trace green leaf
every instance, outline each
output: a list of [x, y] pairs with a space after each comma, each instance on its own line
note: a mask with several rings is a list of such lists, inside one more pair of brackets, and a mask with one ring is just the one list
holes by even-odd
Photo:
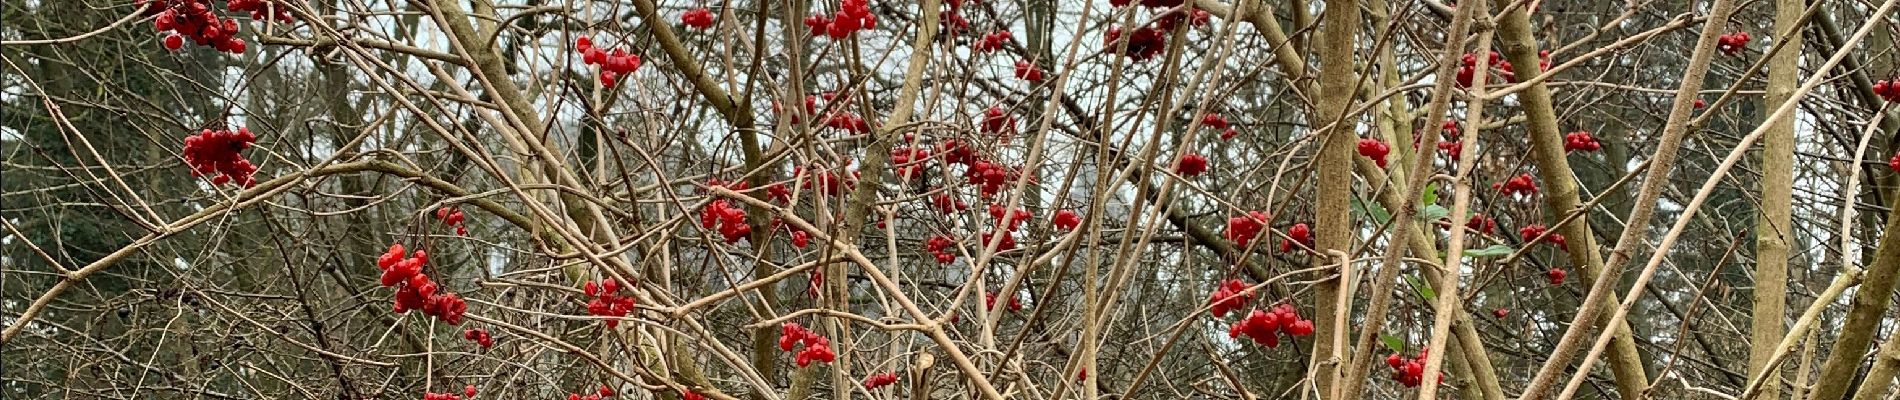
[[1405, 277], [1407, 281], [1413, 288], [1420, 297], [1428, 301], [1432, 301], [1435, 300], [1436, 294], [1432, 288], [1415, 275], [1408, 274]]
[[1436, 182], [1430, 182], [1423, 190], [1420, 200], [1422, 204], [1431, 205], [1435, 205], [1439, 197], [1437, 191], [1438, 187]]
[[1404, 345], [1402, 340], [1395, 336], [1385, 334], [1381, 334], [1380, 338], [1384, 345], [1394, 353], [1404, 353]]
[[1381, 206], [1375, 203], [1367, 203], [1355, 197], [1350, 200], [1351, 209], [1357, 214], [1365, 216], [1372, 219], [1375, 223], [1384, 224], [1391, 220], [1391, 214]]
[[1434, 221], [1448, 217], [1450, 213], [1450, 210], [1440, 205], [1432, 204], [1420, 211], [1419, 218], [1424, 221]]
[[1492, 257], [1505, 256], [1514, 252], [1514, 249], [1509, 246], [1497, 244], [1485, 248], [1479, 249], [1466, 250], [1463, 254], [1467, 257]]

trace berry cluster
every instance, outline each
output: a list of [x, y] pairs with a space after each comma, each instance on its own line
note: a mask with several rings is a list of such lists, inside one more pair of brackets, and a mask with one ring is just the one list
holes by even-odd
[[1063, 209], [1055, 212], [1052, 217], [1051, 222], [1053, 227], [1059, 231], [1064, 232], [1073, 231], [1080, 225], [1081, 221], [1080, 215], [1073, 210]]
[[1532, 196], [1537, 194], [1539, 190], [1532, 177], [1529, 173], [1523, 173], [1513, 177], [1502, 183], [1493, 183], [1493, 188], [1498, 190], [1506, 196], [1511, 196], [1519, 194], [1523, 194], [1527, 196]]
[[1231, 338], [1237, 338], [1244, 334], [1258, 344], [1275, 349], [1279, 344], [1279, 334], [1283, 333], [1294, 336], [1306, 336], [1314, 334], [1313, 321], [1302, 319], [1298, 314], [1296, 309], [1290, 304], [1282, 303], [1267, 311], [1256, 308], [1250, 314], [1230, 328], [1229, 334]]
[[249, 148], [255, 143], [256, 137], [246, 128], [240, 127], [236, 131], [203, 129], [199, 134], [188, 136], [185, 140], [183, 154], [195, 177], [216, 173], [212, 180], [213, 185], [222, 185], [228, 182], [247, 188], [256, 185], [253, 176], [257, 168], [239, 152]]
[[1179, 160], [1175, 170], [1176, 173], [1187, 177], [1195, 177], [1207, 171], [1209, 160], [1200, 154], [1189, 153], [1182, 156]]
[[[1440, 151], [1446, 152], [1449, 159], [1455, 162], [1460, 160], [1462, 149], [1462, 142], [1460, 142], [1460, 130], [1455, 120], [1447, 120], [1441, 126], [1441, 130], [1445, 138], [1436, 144]], [[1417, 145], [1419, 141], [1415, 140], [1413, 145]]]
[[726, 243], [734, 243], [750, 235], [752, 228], [746, 220], [746, 214], [743, 209], [733, 205], [726, 200], [720, 199], [712, 202], [702, 209], [700, 219], [701, 227], [707, 229], [715, 229], [724, 239]]
[[1043, 81], [1044, 77], [1044, 71], [1038, 66], [1027, 60], [1018, 60], [1014, 66], [1014, 75], [1016, 78], [1039, 83]]
[[1271, 218], [1267, 213], [1259, 211], [1250, 211], [1245, 215], [1230, 217], [1223, 235], [1227, 239], [1234, 242], [1237, 247], [1246, 248], [1264, 229]]
[[871, 127], [868, 121], [853, 113], [841, 112], [837, 112], [830, 115], [825, 121], [826, 127], [836, 129], [844, 130], [856, 134], [867, 134], [871, 132]]
[[[1135, 29], [1132, 34], [1127, 35], [1127, 41], [1126, 48], [1123, 54], [1136, 61], [1146, 61], [1158, 56], [1166, 47], [1166, 30], [1157, 20], [1157, 23]], [[1110, 49], [1114, 49], [1119, 40], [1123, 40], [1124, 34], [1120, 27], [1110, 27], [1105, 36], [1105, 43]]]
[[828, 339], [793, 322], [787, 322], [782, 327], [782, 334], [778, 344], [782, 351], [792, 351], [795, 345], [803, 343], [804, 348], [795, 354], [795, 363], [800, 367], [806, 367], [813, 361], [820, 361], [828, 363], [835, 361], [835, 354], [829, 345]]
[[598, 65], [601, 69], [598, 76], [602, 86], [610, 88], [616, 86], [618, 79], [637, 70], [641, 64], [640, 56], [627, 53], [624, 49], [615, 48], [610, 51], [595, 46], [590, 38], [586, 36], [580, 36], [576, 41], [576, 50], [583, 55], [583, 62], [588, 65]]
[[1519, 232], [1522, 240], [1527, 243], [1535, 239], [1540, 236], [1544, 236], [1543, 242], [1552, 244], [1562, 249], [1567, 249], [1566, 241], [1563, 235], [1555, 233], [1545, 234], [1547, 228], [1541, 224], [1532, 224], [1520, 228]]
[[274, 0], [227, 0], [227, 7], [231, 12], [249, 13], [251, 20], [273, 20], [283, 23], [287, 23], [295, 21], [286, 5], [278, 4], [273, 4]]
[[1550, 285], [1561, 285], [1567, 276], [1567, 272], [1560, 268], [1552, 268], [1546, 272], [1546, 277]]
[[1027, 210], [1022, 208], [1018, 208], [1014, 210], [1008, 210], [1004, 205], [993, 203], [988, 208], [988, 214], [1006, 228], [1010, 231], [1016, 231], [1020, 229], [1023, 223], [1034, 216]]
[[1210, 296], [1209, 302], [1212, 308], [1210, 313], [1217, 318], [1222, 318], [1230, 311], [1237, 310], [1245, 306], [1252, 299], [1253, 294], [1247, 290], [1247, 285], [1239, 279], [1229, 279], [1220, 283], [1217, 288]]
[[696, 392], [692, 391], [686, 391], [681, 393], [681, 400], [705, 400], [704, 396]]
[[1008, 183], [1010, 177], [1016, 174], [1013, 168], [983, 160], [973, 160], [965, 164], [967, 168], [965, 174], [967, 183], [978, 186], [979, 192], [985, 197], [990, 197], [999, 193], [1004, 184]]
[[931, 155], [931, 149], [926, 146], [900, 146], [892, 149], [890, 154], [889, 163], [897, 176], [906, 180], [919, 179], [928, 165]]
[[1872, 88], [1874, 93], [1883, 99], [1890, 102], [1900, 102], [1900, 77], [1893, 80], [1881, 80], [1876, 82]]
[[[1018, 296], [1013, 296], [1008, 299], [1006, 306], [1010, 312], [1017, 312], [1022, 310], [1023, 306]], [[985, 307], [989, 310], [995, 310], [996, 293], [992, 292], [985, 293]]]
[[1388, 163], [1387, 156], [1390, 151], [1389, 145], [1381, 140], [1369, 138], [1361, 138], [1357, 144], [1357, 150], [1360, 155], [1372, 159], [1381, 169], [1386, 168]]
[[435, 211], [435, 217], [447, 225], [454, 227], [458, 236], [467, 236], [467, 231], [466, 226], [462, 223], [466, 220], [464, 213], [458, 209], [444, 206]]
[[618, 319], [624, 317], [635, 308], [636, 300], [631, 296], [624, 296], [620, 294], [622, 287], [614, 278], [606, 278], [597, 283], [590, 281], [583, 284], [583, 293], [595, 299], [588, 302], [586, 306], [587, 311], [590, 315], [614, 318], [605, 320], [606, 327], [611, 328], [617, 327]]
[[999, 50], [1012, 39], [1012, 34], [1007, 30], [1001, 30], [985, 34], [973, 45], [972, 49], [978, 53], [986, 53]]
[[465, 340], [474, 341], [485, 350], [493, 347], [493, 338], [487, 330], [483, 329], [469, 329], [465, 331], [463, 336]]
[[[1421, 349], [1417, 356], [1408, 358], [1397, 354], [1389, 355], [1386, 361], [1387, 365], [1393, 369], [1391, 377], [1407, 387], [1416, 387], [1422, 384], [1422, 379], [1425, 360], [1429, 353], [1427, 349]], [[1441, 371], [1438, 380], [1442, 384], [1444, 380], [1444, 375]]]
[[957, 257], [956, 253], [951, 248], [954, 244], [953, 240], [948, 236], [939, 235], [934, 236], [927, 240], [926, 245], [927, 250], [939, 263], [948, 264], [955, 261]]
[[1590, 133], [1586, 131], [1578, 131], [1566, 134], [1564, 138], [1564, 147], [1567, 152], [1575, 151], [1594, 152], [1601, 149], [1601, 145], [1595, 137]]
[[1496, 234], [1497, 223], [1494, 218], [1478, 213], [1480, 214], [1473, 214], [1467, 222], [1465, 226], [1469, 229], [1488, 235]]
[[600, 400], [604, 398], [610, 398], [615, 396], [615, 392], [610, 386], [603, 384], [597, 389], [597, 393], [591, 393], [586, 395], [582, 395], [577, 393], [572, 393], [566, 398], [569, 400]]
[[[1468, 53], [1461, 58], [1462, 64], [1457, 72], [1456, 79], [1457, 85], [1462, 88], [1469, 87], [1473, 84], [1476, 72], [1479, 68], [1477, 55]], [[1496, 66], [1501, 70], [1510, 72], [1513, 68], [1509, 62], [1502, 59], [1502, 55], [1495, 51], [1490, 51], [1488, 57], [1486, 66]]]
[[709, 29], [713, 27], [715, 19], [713, 13], [708, 9], [704, 7], [700, 7], [687, 11], [681, 15], [682, 24], [690, 28], [701, 30]]
[[1287, 236], [1291, 239], [1283, 239], [1280, 244], [1280, 252], [1289, 252], [1293, 250], [1295, 241], [1308, 248], [1312, 248], [1317, 247], [1309, 226], [1304, 223], [1298, 223], [1287, 229]]
[[383, 272], [380, 282], [383, 286], [400, 286], [395, 294], [393, 310], [398, 313], [405, 313], [409, 310], [419, 309], [426, 315], [431, 316], [451, 325], [460, 325], [467, 308], [466, 302], [454, 293], [443, 292], [422, 270], [427, 261], [427, 251], [419, 250], [408, 256], [401, 243], [392, 244], [387, 252], [377, 259], [377, 265]]
[[1509, 308], [1500, 308], [1493, 310], [1492, 314], [1495, 318], [1500, 319], [1507, 318], [1510, 312]]
[[1745, 48], [1750, 39], [1750, 35], [1744, 31], [1739, 31], [1721, 35], [1718, 39], [1718, 50], [1728, 55], [1735, 55]]
[[873, 390], [896, 383], [898, 379], [897, 374], [890, 372], [874, 374], [865, 378], [862, 384], [866, 390]]
[[826, 35], [834, 39], [843, 39], [860, 30], [874, 29], [876, 25], [876, 16], [869, 10], [868, 0], [842, 0], [838, 12], [832, 17], [827, 17], [823, 15], [813, 15], [804, 20], [804, 24], [808, 27], [813, 36]]
[[[1016, 240], [1011, 232], [1002, 232], [996, 248], [997, 253], [1013, 250], [1018, 246]], [[998, 233], [994, 231], [989, 231], [979, 234], [979, 240], [986, 245], [989, 243], [991, 237]]]
[[[209, 0], [141, 0], [137, 3], [143, 7], [146, 16], [156, 16], [153, 27], [160, 32], [170, 32], [163, 38], [163, 45], [170, 50], [179, 50], [187, 37], [199, 46], [211, 46], [221, 52], [236, 54], [243, 53], [246, 47], [244, 40], [237, 38], [238, 24], [236, 18], [220, 19], [209, 4]], [[263, 15], [254, 9], [261, 6], [260, 0], [236, 0], [227, 4], [233, 11], [251, 11], [255, 17]], [[246, 7], [246, 10], [237, 10], [239, 6]], [[289, 19], [286, 13], [283, 18]]]
[[1892, 170], [1896, 172], [1896, 173], [1900, 173], [1900, 152], [1896, 152], [1896, 154], [1889, 160], [1889, 164]]
[[1005, 137], [1011, 133], [1015, 132], [1017, 128], [1017, 119], [1001, 106], [993, 106], [986, 110], [981, 121], [981, 131], [986, 134], [997, 135]]
[[1208, 113], [1202, 116], [1202, 124], [1214, 129], [1218, 129], [1222, 131], [1220, 135], [1222, 140], [1228, 140], [1238, 135], [1237, 131], [1223, 115], [1216, 113]]

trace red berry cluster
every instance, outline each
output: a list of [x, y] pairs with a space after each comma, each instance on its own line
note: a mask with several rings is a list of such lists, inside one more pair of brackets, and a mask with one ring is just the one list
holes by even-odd
[[577, 393], [572, 393], [566, 398], [569, 400], [599, 400], [605, 398], [610, 398], [615, 396], [615, 392], [610, 386], [603, 384], [598, 388], [596, 393], [591, 393], [586, 395], [582, 395]]
[[483, 329], [469, 329], [464, 332], [464, 339], [475, 342], [484, 349], [492, 348], [493, 344], [493, 338], [487, 330]]
[[1228, 219], [1226, 228], [1223, 234], [1226, 239], [1234, 242], [1237, 247], [1246, 248], [1264, 229], [1271, 218], [1267, 213], [1259, 211], [1251, 211], [1244, 215], [1232, 217]]
[[1550, 285], [1559, 285], [1563, 283], [1567, 275], [1566, 271], [1560, 268], [1552, 268], [1546, 272], [1546, 277]]
[[[1012, 232], [1002, 232], [995, 250], [999, 253], [1016, 249], [1017, 243]], [[979, 240], [987, 246], [992, 236], [998, 233], [994, 231], [988, 231], [979, 234]]]
[[274, 0], [227, 0], [227, 8], [233, 12], [247, 12], [252, 20], [264, 20], [269, 19], [284, 23], [289, 23], [295, 20], [291, 15], [286, 4], [272, 4]]
[[1532, 177], [1529, 173], [1523, 173], [1513, 177], [1502, 183], [1493, 183], [1493, 188], [1498, 190], [1506, 196], [1521, 194], [1528, 196], [1532, 196], [1538, 194], [1539, 190]]
[[[1389, 355], [1386, 361], [1387, 365], [1393, 369], [1391, 377], [1407, 387], [1416, 387], [1422, 384], [1422, 379], [1425, 360], [1429, 353], [1427, 349], [1421, 349], [1417, 356], [1409, 358], [1396, 354]], [[1444, 380], [1444, 375], [1441, 371], [1438, 380], [1442, 384]]]
[[[1008, 300], [1006, 305], [1009, 311], [1014, 312], [1022, 311], [1023, 306], [1018, 296], [1012, 296]], [[985, 293], [985, 308], [991, 310], [995, 310], [996, 293], [992, 292]]]
[[[1544, 235], [1547, 229], [1543, 224], [1530, 224], [1519, 229], [1520, 236], [1525, 243], [1535, 239], [1540, 235]], [[1566, 240], [1562, 234], [1552, 233], [1544, 236], [1543, 242], [1549, 243], [1555, 245], [1561, 249], [1567, 249]]]
[[1388, 163], [1387, 156], [1390, 152], [1390, 148], [1388, 144], [1380, 140], [1371, 138], [1361, 138], [1357, 144], [1357, 150], [1360, 155], [1372, 159], [1381, 169], [1386, 168]]
[[873, 390], [896, 383], [898, 379], [897, 374], [890, 372], [871, 375], [865, 378], [863, 382], [864, 389]]
[[985, 34], [974, 44], [972, 49], [976, 52], [981, 53], [987, 53], [1002, 49], [1002, 47], [1012, 39], [1012, 34], [1007, 30], [1001, 30]]
[[986, 134], [997, 135], [1006, 137], [1011, 133], [1015, 132], [1017, 124], [1017, 119], [1001, 106], [993, 106], [986, 110], [981, 122], [981, 131]]
[[990, 197], [1000, 192], [1003, 186], [1009, 182], [1009, 177], [1016, 175], [1016, 171], [1009, 167], [983, 160], [974, 160], [964, 164], [968, 167], [965, 172], [967, 183], [978, 186], [980, 194], [984, 197]]
[[808, 366], [812, 361], [820, 361], [828, 363], [835, 361], [835, 354], [829, 345], [828, 339], [793, 322], [787, 322], [782, 327], [782, 334], [778, 344], [782, 351], [792, 351], [795, 345], [802, 343], [804, 348], [795, 354], [795, 363], [800, 367]]
[[1718, 50], [1728, 55], [1735, 55], [1745, 48], [1750, 39], [1750, 35], [1744, 31], [1739, 31], [1721, 35], [1718, 39]]
[[442, 207], [435, 211], [435, 217], [443, 222], [447, 225], [454, 227], [458, 236], [467, 236], [467, 231], [465, 224], [464, 226], [465, 217], [464, 213], [458, 209], [450, 207]]
[[1509, 308], [1500, 308], [1493, 310], [1492, 314], [1495, 318], [1500, 319], [1507, 318], [1510, 312]]
[[948, 236], [939, 235], [934, 236], [927, 240], [926, 245], [927, 250], [939, 263], [946, 264], [953, 262], [958, 257], [952, 248], [954, 244], [953, 240]]
[[692, 391], [686, 391], [681, 393], [681, 400], [705, 400], [704, 396], [696, 392]]
[[1248, 286], [1242, 281], [1238, 279], [1229, 279], [1220, 283], [1217, 288], [1210, 296], [1209, 302], [1212, 308], [1211, 312], [1214, 317], [1219, 318], [1223, 317], [1230, 311], [1237, 310], [1245, 306], [1252, 298], [1253, 294], [1246, 290]]
[[1298, 223], [1288, 228], [1287, 235], [1290, 239], [1283, 239], [1280, 244], [1280, 252], [1291, 252], [1294, 248], [1294, 242], [1298, 242], [1308, 248], [1316, 247], [1315, 240], [1308, 225], [1304, 223]]
[[920, 178], [925, 170], [931, 157], [931, 149], [927, 146], [899, 146], [892, 149], [890, 154], [889, 163], [898, 177], [908, 180]]
[[1876, 82], [1873, 86], [1873, 92], [1884, 100], [1891, 102], [1900, 102], [1900, 77], [1893, 80], [1881, 80]]
[[618, 319], [624, 317], [635, 308], [636, 300], [631, 296], [621, 296], [621, 286], [614, 278], [606, 278], [597, 283], [590, 281], [583, 284], [583, 293], [595, 299], [588, 302], [586, 306], [587, 311], [590, 315], [614, 318], [604, 321], [608, 328], [617, 327]]
[[1495, 219], [1480, 213], [1481, 214], [1473, 214], [1467, 222], [1465, 226], [1469, 229], [1488, 235], [1496, 234], [1497, 223]]
[[1896, 172], [1896, 173], [1900, 173], [1900, 151], [1897, 151], [1895, 155], [1889, 160], [1889, 164], [1892, 170]]
[[185, 140], [183, 154], [195, 177], [216, 173], [212, 180], [214, 185], [222, 185], [229, 182], [248, 188], [256, 185], [253, 176], [257, 168], [240, 153], [253, 145], [257, 138], [246, 128], [240, 127], [236, 131], [203, 129], [199, 134], [188, 136]]
[[[1444, 139], [1437, 143], [1437, 148], [1441, 151], [1446, 152], [1449, 159], [1455, 162], [1461, 159], [1462, 147], [1462, 142], [1460, 142], [1460, 130], [1456, 122], [1452, 120], [1447, 120], [1441, 126], [1441, 130], [1444, 135]], [[1416, 147], [1420, 141], [1414, 140], [1414, 146]]]
[[842, 0], [838, 12], [832, 17], [827, 17], [823, 15], [813, 15], [804, 20], [804, 24], [808, 27], [814, 36], [826, 35], [834, 39], [843, 39], [860, 30], [874, 29], [876, 25], [876, 16], [869, 11], [868, 0]]
[[[1457, 73], [1456, 78], [1456, 82], [1460, 88], [1469, 87], [1473, 84], [1476, 72], [1480, 68], [1478, 65], [1478, 59], [1475, 54], [1467, 53], [1461, 59], [1462, 64]], [[1509, 62], [1502, 59], [1502, 55], [1495, 51], [1490, 51], [1488, 57], [1486, 66], [1497, 66], [1500, 70], [1510, 71], [1512, 68]]]
[[1569, 133], [1565, 135], [1564, 147], [1567, 152], [1573, 151], [1594, 152], [1601, 149], [1601, 145], [1595, 137], [1590, 133], [1586, 131], [1578, 131]]
[[[1124, 55], [1136, 61], [1145, 61], [1153, 58], [1161, 53], [1166, 47], [1166, 30], [1158, 23], [1135, 29], [1133, 33], [1127, 36], [1128, 43]], [[1105, 35], [1105, 42], [1109, 49], [1114, 49], [1119, 40], [1123, 39], [1123, 31], [1118, 27], [1111, 27]]]
[[1222, 131], [1220, 136], [1222, 140], [1228, 140], [1238, 135], [1237, 131], [1223, 115], [1216, 113], [1208, 113], [1202, 116], [1201, 123], [1213, 129], [1217, 129]]
[[1209, 162], [1207, 158], [1198, 154], [1189, 153], [1184, 155], [1179, 159], [1178, 164], [1175, 168], [1175, 173], [1188, 177], [1195, 177], [1207, 171]]
[[1272, 308], [1270, 312], [1256, 308], [1246, 317], [1231, 327], [1229, 332], [1230, 338], [1237, 338], [1243, 334], [1259, 344], [1273, 349], [1279, 345], [1279, 334], [1284, 333], [1294, 336], [1306, 336], [1314, 334], [1313, 321], [1302, 319], [1298, 314], [1296, 309], [1290, 304], [1282, 303]]
[[377, 265], [383, 272], [380, 282], [384, 287], [400, 285], [395, 295], [393, 310], [398, 313], [405, 313], [409, 310], [420, 309], [426, 315], [431, 316], [451, 325], [460, 325], [467, 308], [466, 302], [456, 294], [442, 291], [422, 270], [427, 261], [427, 252], [419, 249], [409, 256], [399, 242], [391, 246], [388, 251], [377, 259]]
[[1014, 77], [1032, 82], [1042, 82], [1044, 78], [1044, 71], [1038, 66], [1027, 60], [1018, 60], [1014, 66]]
[[988, 208], [988, 214], [1000, 224], [1004, 226], [1010, 231], [1016, 231], [1020, 229], [1023, 222], [1027, 221], [1034, 216], [1028, 210], [1021, 208], [1016, 209], [1012, 211], [1007, 209], [1004, 205], [992, 203]]
[[704, 7], [700, 7], [688, 11], [681, 15], [682, 24], [690, 28], [702, 30], [709, 29], [714, 26], [714, 15], [710, 10]]
[[853, 113], [841, 112], [832, 113], [825, 121], [825, 125], [829, 128], [844, 130], [856, 134], [867, 134], [871, 132], [871, 127], [868, 121]]
[[1079, 214], [1072, 210], [1064, 209], [1055, 212], [1051, 221], [1054, 228], [1062, 232], [1066, 232], [1075, 230], [1081, 222]]
[[702, 229], [715, 229], [724, 239], [726, 243], [734, 243], [750, 235], [752, 228], [746, 220], [746, 215], [744, 210], [723, 199], [719, 199], [712, 202], [702, 209], [700, 220]]
[[601, 69], [598, 76], [602, 86], [610, 88], [616, 86], [618, 79], [637, 70], [641, 64], [640, 56], [627, 53], [624, 49], [615, 48], [610, 51], [596, 47], [590, 38], [586, 36], [580, 36], [576, 41], [576, 50], [583, 55], [583, 62], [588, 65], [598, 65]]
[[[209, 4], [209, 0], [139, 0], [138, 5], [147, 7], [143, 9], [146, 16], [155, 16], [153, 27], [160, 32], [169, 32], [163, 40], [163, 45], [170, 50], [179, 50], [187, 37], [200, 46], [212, 46], [218, 51], [235, 54], [244, 53], [246, 46], [244, 40], [237, 38], [238, 24], [236, 18], [220, 19]], [[262, 16], [262, 0], [233, 0], [226, 4], [231, 11], [251, 12], [254, 19]], [[289, 21], [289, 16], [280, 5], [278, 11], [282, 20]]]

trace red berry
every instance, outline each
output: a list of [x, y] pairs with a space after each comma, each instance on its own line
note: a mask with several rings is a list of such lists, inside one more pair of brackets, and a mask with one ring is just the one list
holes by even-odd
[[1563, 283], [1565, 278], [1567, 275], [1566, 271], [1560, 268], [1553, 268], [1546, 272], [1546, 277], [1551, 285], [1559, 285]]
[[1201, 155], [1189, 153], [1181, 157], [1177, 166], [1175, 172], [1181, 175], [1189, 177], [1195, 177], [1205, 172], [1208, 167], [1208, 160]]
[[167, 35], [163, 40], [163, 46], [169, 50], [177, 50], [181, 48], [183, 43], [183, 38], [174, 32], [173, 34]]

